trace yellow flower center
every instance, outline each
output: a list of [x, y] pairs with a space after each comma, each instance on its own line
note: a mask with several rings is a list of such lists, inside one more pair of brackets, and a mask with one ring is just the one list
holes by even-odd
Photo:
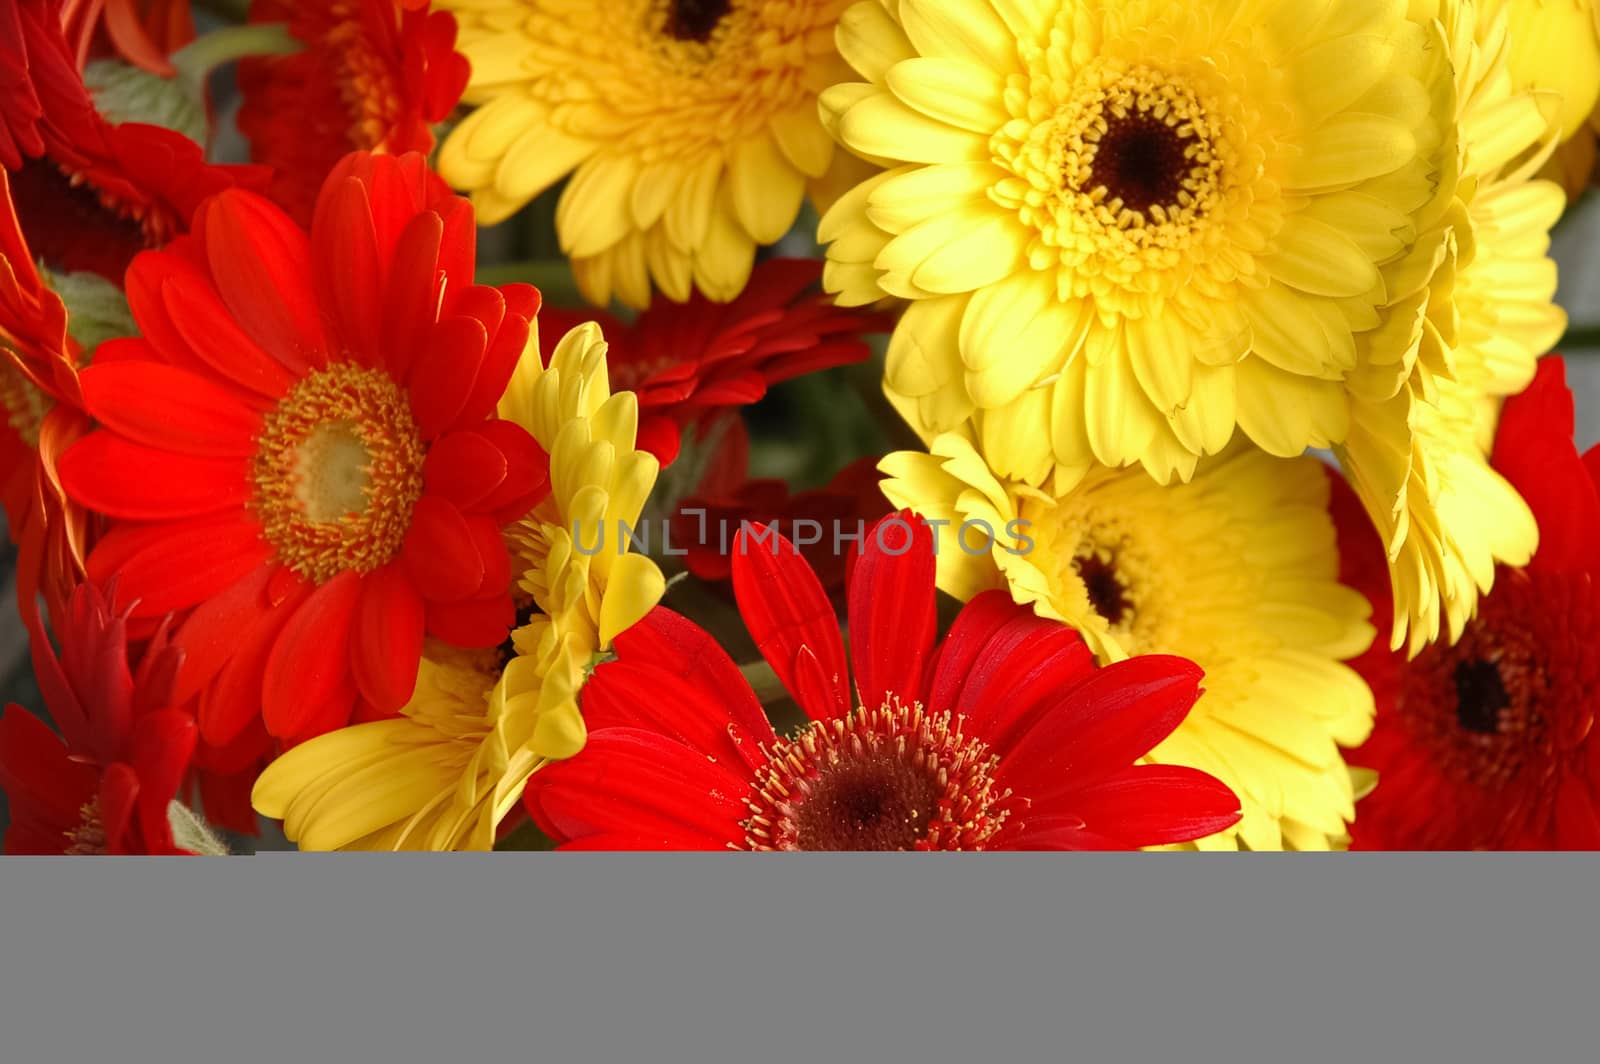
[[67, 845], [64, 851], [65, 855], [102, 855], [108, 852], [104, 828], [96, 800], [92, 800], [80, 808], [80, 823], [67, 834]]
[[9, 357], [0, 356], [0, 405], [4, 410], [7, 424], [31, 447], [37, 449], [42, 423], [52, 406], [52, 400], [12, 363]]
[[1057, 594], [1076, 601], [1104, 625], [1103, 630], [1128, 654], [1162, 652], [1170, 647], [1172, 639], [1170, 609], [1178, 590], [1159, 564], [1160, 552], [1150, 539], [1114, 505], [1095, 505], [1072, 496], [1051, 507], [1025, 500], [1021, 516], [1029, 522], [1036, 562], [1051, 578]]
[[254, 464], [255, 504], [266, 537], [278, 550], [280, 559], [298, 574], [319, 584], [346, 570], [368, 573], [388, 563], [399, 553], [422, 487], [423, 446], [405, 396], [387, 373], [342, 362], [302, 379], [265, 418]]
[[926, 712], [920, 704], [906, 706], [893, 698], [875, 710], [858, 709], [844, 720], [814, 722], [793, 739], [780, 741], [771, 751], [747, 801], [751, 814], [744, 823], [747, 847], [754, 850], [882, 851], [982, 849], [1010, 816], [1011, 792], [997, 790], [992, 774], [998, 760], [983, 742], [963, 734], [961, 718]]

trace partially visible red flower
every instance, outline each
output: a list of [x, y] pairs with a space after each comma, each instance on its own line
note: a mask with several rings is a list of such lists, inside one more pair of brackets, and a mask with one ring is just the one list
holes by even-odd
[[67, 312], [60, 299], [41, 281], [13, 208], [6, 173], [0, 169], [0, 504], [4, 507], [9, 535], [18, 546], [17, 577], [18, 605], [26, 621], [37, 613], [37, 597], [42, 591], [55, 612], [62, 608], [68, 591], [81, 578], [89, 524], [81, 508], [72, 505], [60, 488], [55, 462], [62, 451], [88, 430], [88, 417], [83, 413], [76, 374], [83, 353], [67, 332]]
[[32, 252], [53, 268], [65, 271], [92, 271], [120, 284], [127, 265], [138, 251], [159, 246], [186, 230], [194, 210], [206, 196], [235, 184], [261, 185], [269, 174], [265, 168], [207, 165], [201, 147], [175, 131], [140, 123], [110, 124], [99, 115], [80, 77], [51, 0], [0, 0], [0, 165], [11, 172], [12, 195]]
[[603, 312], [549, 309], [544, 313], [540, 340], [545, 359], [566, 331], [588, 319], [598, 321], [608, 342], [608, 362], [613, 390], [634, 390], [640, 407], [639, 445], [667, 465], [678, 456], [681, 429], [714, 414], [761, 400], [769, 386], [811, 372], [865, 360], [871, 351], [863, 336], [890, 329], [889, 318], [871, 310], [837, 307], [816, 289], [823, 268], [820, 259], [773, 259], [757, 265], [745, 290], [732, 303], [714, 303], [697, 292], [682, 305], [660, 296], [630, 326]]
[[29, 626], [34, 668], [46, 706], [61, 732], [59, 736], [37, 717], [13, 703], [0, 716], [0, 789], [7, 793], [11, 821], [4, 838], [5, 854], [188, 853], [175, 845], [168, 810], [182, 783], [197, 734], [192, 717], [172, 707], [174, 685], [181, 656], [162, 630], [130, 661], [126, 618], [96, 586], [83, 584], [73, 593], [65, 610], [50, 619], [61, 650], [58, 658], [36, 617]]
[[272, 737], [291, 743], [342, 726], [354, 717], [393, 714], [411, 697], [425, 632], [462, 647], [502, 643], [514, 619], [509, 556], [501, 530], [543, 498], [549, 459], [522, 427], [494, 416], [495, 407], [526, 345], [540, 296], [530, 285], [473, 286], [476, 229], [469, 201], [451, 194], [416, 153], [397, 157], [354, 153], [329, 176], [308, 237], [281, 209], [251, 192], [228, 190], [201, 206], [190, 235], [136, 259], [128, 273], [128, 300], [142, 337], [105, 342], [81, 377], [85, 406], [102, 426], [62, 456], [61, 478], [72, 498], [111, 520], [87, 562], [92, 579], [117, 577], [138, 619], [184, 614], [174, 638], [188, 655], [178, 695], [199, 698], [198, 721], [208, 745], [228, 747], [260, 716]]
[[743, 479], [728, 485], [701, 486], [707, 493], [683, 499], [672, 519], [670, 541], [673, 548], [685, 550], [684, 564], [696, 577], [713, 582], [731, 577], [734, 537], [743, 524], [773, 525], [790, 531], [802, 556], [831, 593], [844, 587], [850, 550], [864, 542], [864, 532], [892, 510], [879, 485], [883, 475], [877, 471], [878, 456], [868, 456], [847, 465], [824, 487], [793, 494], [782, 479]]
[[[1581, 458], [1573, 444], [1574, 412], [1560, 357], [1545, 358], [1530, 389], [1505, 403], [1492, 462], [1525, 498], [1540, 524], [1540, 545], [1525, 569], [1500, 568], [1476, 615], [1455, 645], [1432, 644], [1410, 661], [1387, 650], [1386, 631], [1354, 665], [1368, 679], [1378, 702], [1376, 725], [1368, 743], [1348, 755], [1351, 764], [1377, 769], [1377, 787], [1359, 804], [1352, 832], [1353, 849], [1600, 849], [1600, 738], [1593, 733], [1600, 698], [1600, 447]], [[1380, 546], [1358, 512], [1347, 506], [1336, 510], [1346, 571], [1373, 598], [1376, 618], [1390, 617]]]
[[251, 142], [253, 160], [276, 169], [269, 193], [302, 223], [308, 222], [323, 178], [349, 150], [395, 153], [433, 150], [432, 125], [447, 118], [462, 94], [471, 71], [465, 57], [454, 50], [457, 28], [452, 14], [427, 11], [427, 0], [409, 0], [397, 7], [395, 0], [254, 0], [249, 13], [250, 23], [287, 22], [292, 35], [308, 47], [292, 55], [253, 57], [240, 62], [238, 80], [244, 103], [238, 117], [240, 130]]
[[61, 18], [67, 39], [73, 46], [77, 65], [81, 69], [87, 61], [99, 30], [103, 29], [110, 46], [120, 57], [150, 72], [163, 76], [172, 76], [175, 72], [167, 57], [193, 39], [195, 32], [191, 11], [191, 0], [61, 0]]
[[784, 540], [746, 539], [734, 561], [734, 587], [755, 645], [812, 722], [792, 738], [779, 739], [739, 670], [706, 631], [662, 608], [616, 640], [617, 660], [600, 666], [582, 693], [590, 737], [582, 753], [534, 773], [524, 799], [539, 827], [568, 848], [789, 850], [1122, 849], [1197, 839], [1237, 823], [1240, 803], [1228, 787], [1197, 769], [1134, 763], [1182, 722], [1199, 693], [1200, 669], [1182, 658], [1145, 655], [1099, 669], [1077, 633], [991, 591], [967, 604], [943, 642], [936, 641], [933, 545], [929, 527], [902, 514], [871, 531], [849, 586], [850, 665], [832, 609], [817, 578]]

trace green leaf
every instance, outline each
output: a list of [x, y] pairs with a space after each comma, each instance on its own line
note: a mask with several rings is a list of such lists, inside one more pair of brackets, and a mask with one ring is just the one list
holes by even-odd
[[104, 340], [137, 335], [138, 331], [124, 294], [120, 288], [100, 275], [88, 272], [54, 273], [40, 264], [39, 271], [42, 279], [62, 300], [68, 312], [68, 331], [90, 357]]
[[84, 70], [84, 80], [101, 114], [113, 123], [140, 122], [164, 127], [176, 131], [203, 146], [206, 136], [207, 126], [203, 101], [190, 80], [185, 78], [166, 78], [117, 60], [103, 59], [90, 62]]

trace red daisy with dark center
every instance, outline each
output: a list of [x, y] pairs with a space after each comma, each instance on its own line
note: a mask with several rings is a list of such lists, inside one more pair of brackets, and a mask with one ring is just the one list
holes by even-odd
[[609, 346], [608, 363], [613, 388], [635, 391], [640, 407], [639, 445], [667, 465], [679, 455], [681, 430], [714, 414], [754, 403], [764, 396], [769, 386], [807, 373], [865, 360], [871, 353], [865, 335], [889, 331], [889, 317], [869, 310], [837, 307], [816, 289], [823, 265], [819, 260], [775, 259], [758, 264], [746, 289], [729, 304], [714, 303], [696, 291], [686, 303], [675, 303], [661, 295], [629, 326], [606, 313], [552, 309], [545, 311], [542, 343], [546, 360], [565, 331], [587, 320], [599, 321]]
[[293, 55], [248, 58], [239, 65], [239, 83], [243, 101], [238, 120], [241, 131], [251, 141], [252, 159], [276, 169], [270, 194], [300, 220], [308, 220], [323, 178], [343, 155], [355, 149], [398, 154], [410, 151], [430, 152], [435, 144], [431, 126], [448, 117], [466, 86], [470, 71], [466, 58], [455, 50], [456, 22], [448, 12], [427, 12], [427, 0], [263, 0], [255, 0], [249, 11], [250, 23], [287, 23], [292, 35], [307, 46]]
[[188, 852], [175, 845], [169, 813], [185, 775], [197, 735], [192, 717], [172, 707], [175, 681], [181, 656], [162, 629], [130, 660], [126, 616], [112, 607], [111, 596], [90, 585], [80, 585], [60, 613], [51, 615], [51, 628], [62, 647], [58, 658], [37, 618], [28, 625], [35, 671], [48, 711], [61, 730], [61, 736], [23, 708], [10, 704], [0, 718], [0, 787], [9, 801], [10, 817], [3, 848], [6, 854], [171, 854]]
[[[1540, 547], [1526, 569], [1499, 569], [1493, 589], [1454, 646], [1436, 642], [1410, 661], [1377, 648], [1356, 663], [1374, 689], [1378, 706], [1377, 726], [1367, 744], [1350, 754], [1350, 763], [1378, 770], [1377, 788], [1359, 805], [1352, 845], [1365, 849], [1600, 849], [1600, 744], [1592, 735], [1600, 700], [1600, 548], [1593, 535], [1600, 522], [1600, 448], [1581, 458], [1573, 446], [1573, 405], [1559, 357], [1543, 359], [1532, 387], [1505, 405], [1495, 445], [1493, 464], [1527, 500], [1540, 524]], [[1353, 508], [1339, 515], [1348, 571], [1375, 600], [1375, 616], [1389, 617], [1378, 542]], [[1374, 648], [1388, 647], [1381, 635]]]
[[96, 111], [62, 31], [57, 5], [47, 0], [0, 0], [0, 145], [0, 165], [11, 171], [13, 197], [33, 253], [57, 271], [93, 271], [120, 285], [128, 262], [141, 250], [159, 247], [186, 229], [196, 207], [206, 196], [234, 185], [260, 186], [270, 174], [265, 168], [208, 165], [200, 146], [172, 130], [140, 123], [110, 124]]
[[1184, 659], [1148, 655], [1098, 669], [1077, 632], [1035, 615], [996, 590], [967, 604], [943, 641], [936, 641], [933, 544], [929, 527], [903, 513], [873, 528], [850, 580], [848, 606], [854, 684], [836, 617], [816, 576], [785, 539], [759, 526], [742, 536], [732, 570], [740, 611], [761, 654], [811, 721], [791, 738], [779, 738], [738, 668], [708, 633], [662, 608], [616, 640], [617, 660], [599, 666], [582, 695], [590, 738], [580, 755], [537, 771], [524, 794], [535, 823], [568, 849], [876, 850], [1123, 849], [1187, 841], [1230, 827], [1240, 818], [1238, 798], [1218, 780], [1196, 769], [1135, 763], [1182, 722], [1199, 693], [1200, 669]]
[[540, 297], [529, 285], [473, 286], [475, 228], [470, 204], [449, 192], [416, 153], [399, 157], [356, 153], [342, 162], [324, 186], [309, 237], [279, 208], [251, 192], [227, 191], [201, 206], [191, 235], [136, 259], [128, 274], [128, 298], [142, 337], [105, 343], [81, 378], [85, 407], [103, 426], [65, 453], [59, 469], [69, 495], [112, 521], [87, 563], [95, 580], [117, 575], [138, 619], [185, 613], [175, 639], [189, 653], [179, 694], [199, 697], [199, 724], [208, 744], [222, 748], [238, 740], [259, 713], [272, 737], [292, 742], [344, 725], [353, 717], [392, 714], [411, 696], [425, 632], [467, 648], [498, 645], [513, 622], [510, 563], [501, 530], [544, 497], [549, 459], [523, 428], [495, 417], [495, 407], [528, 341]]
[[68, 314], [61, 301], [42, 281], [18, 222], [5, 172], [0, 170], [0, 504], [4, 507], [9, 535], [18, 546], [17, 577], [18, 605], [26, 621], [36, 615], [41, 591], [56, 613], [64, 606], [65, 596], [79, 580], [90, 528], [82, 509], [71, 505], [60, 489], [55, 463], [62, 451], [87, 431], [89, 422], [81, 407], [77, 376], [83, 352], [67, 333]]

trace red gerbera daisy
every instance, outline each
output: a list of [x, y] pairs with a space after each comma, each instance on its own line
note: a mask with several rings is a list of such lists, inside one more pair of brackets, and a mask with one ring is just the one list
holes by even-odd
[[143, 337], [106, 342], [81, 378], [85, 407], [103, 425], [62, 456], [61, 477], [71, 497], [114, 520], [87, 562], [94, 580], [117, 574], [138, 619], [194, 609], [175, 636], [188, 655], [179, 697], [201, 690], [198, 721], [209, 744], [227, 746], [261, 713], [269, 733], [285, 741], [302, 739], [348, 723], [359, 693], [371, 714], [396, 712], [412, 693], [425, 631], [460, 646], [496, 645], [514, 621], [508, 553], [500, 530], [543, 496], [549, 461], [525, 430], [493, 412], [525, 346], [540, 297], [528, 285], [473, 286], [475, 227], [470, 203], [449, 193], [420, 157], [353, 154], [329, 175], [309, 236], [269, 201], [246, 191], [225, 191], [197, 211], [192, 235], [136, 259], [128, 274], [129, 303]]
[[36, 617], [29, 627], [34, 668], [45, 703], [61, 735], [13, 703], [0, 718], [0, 788], [8, 797], [11, 822], [4, 839], [5, 854], [184, 853], [175, 845], [168, 810], [183, 779], [196, 738], [193, 718], [170, 707], [180, 655], [160, 629], [135, 662], [130, 662], [126, 618], [113, 609], [108, 597], [91, 585], [79, 585], [63, 613], [52, 616], [52, 628], [62, 648], [58, 658]]
[[[1580, 458], [1573, 444], [1573, 404], [1559, 357], [1544, 358], [1532, 386], [1504, 406], [1492, 462], [1526, 499], [1540, 524], [1540, 547], [1527, 568], [1499, 570], [1492, 591], [1455, 645], [1433, 644], [1410, 661], [1389, 652], [1382, 634], [1358, 666], [1377, 696], [1377, 723], [1369, 741], [1350, 755], [1351, 763], [1377, 769], [1377, 787], [1358, 807], [1352, 846], [1366, 849], [1600, 849], [1600, 740], [1592, 733], [1600, 700], [1600, 579], [1600, 448]], [[1340, 520], [1349, 573], [1370, 572], [1367, 584], [1378, 618], [1389, 617], [1378, 539], [1348, 507]]]
[[176, 72], [166, 57], [195, 38], [190, 0], [61, 0], [61, 19], [67, 38], [74, 46], [77, 64], [81, 68], [86, 63], [97, 33], [102, 27], [113, 50], [124, 59], [150, 72], [163, 76], [171, 76]]
[[598, 320], [609, 345], [608, 360], [613, 390], [634, 390], [640, 406], [639, 446], [667, 465], [678, 456], [681, 429], [716, 412], [747, 405], [761, 399], [770, 385], [818, 370], [861, 361], [871, 353], [863, 335], [889, 329], [889, 318], [875, 312], [833, 306], [831, 299], [814, 290], [821, 275], [820, 259], [773, 259], [757, 266], [746, 289], [731, 303], [714, 303], [696, 291], [687, 303], [676, 303], [659, 296], [629, 327], [606, 313], [550, 309], [545, 312], [546, 327], [542, 332], [545, 359], [566, 330], [586, 320]]
[[905, 516], [874, 526], [852, 577], [848, 602], [854, 687], [835, 616], [816, 577], [783, 539], [745, 538], [734, 561], [734, 587], [756, 645], [812, 722], [791, 739], [778, 738], [736, 666], [705, 631], [661, 608], [616, 641], [618, 660], [598, 668], [582, 696], [590, 736], [582, 753], [533, 775], [524, 799], [539, 826], [569, 848], [767, 850], [1119, 849], [1192, 840], [1229, 827], [1239, 819], [1239, 801], [1227, 787], [1198, 769], [1134, 764], [1183, 721], [1199, 692], [1200, 669], [1182, 658], [1148, 655], [1099, 669], [1077, 633], [991, 591], [966, 605], [943, 643], [935, 643], [934, 560], [930, 528]]
[[25, 620], [37, 613], [37, 595], [42, 591], [54, 609], [59, 610], [70, 587], [79, 580], [88, 527], [82, 510], [70, 504], [61, 491], [54, 467], [59, 454], [87, 430], [88, 422], [81, 409], [75, 372], [82, 358], [78, 345], [67, 335], [67, 313], [60, 299], [41, 281], [15, 215], [5, 172], [0, 169], [0, 415], [0, 503], [4, 506], [9, 534], [19, 549], [17, 568], [18, 603]]
[[293, 55], [249, 58], [240, 62], [238, 80], [244, 102], [238, 117], [239, 128], [251, 143], [253, 160], [276, 168], [270, 194], [299, 219], [308, 220], [323, 178], [342, 156], [352, 150], [429, 153], [435, 145], [431, 125], [446, 119], [464, 91], [470, 71], [466, 58], [455, 50], [456, 22], [448, 12], [427, 12], [428, 0], [397, 0], [255, 0], [249, 11], [250, 23], [287, 22], [292, 35], [308, 46]]
[[269, 174], [265, 168], [207, 165], [201, 147], [175, 131], [140, 123], [109, 124], [96, 111], [63, 35], [55, 4], [44, 0], [0, 0], [0, 165], [11, 171], [12, 193], [33, 253], [52, 267], [64, 271], [92, 271], [120, 284], [127, 264], [139, 250], [158, 247], [185, 230], [196, 206], [208, 195], [235, 184], [261, 185]]

